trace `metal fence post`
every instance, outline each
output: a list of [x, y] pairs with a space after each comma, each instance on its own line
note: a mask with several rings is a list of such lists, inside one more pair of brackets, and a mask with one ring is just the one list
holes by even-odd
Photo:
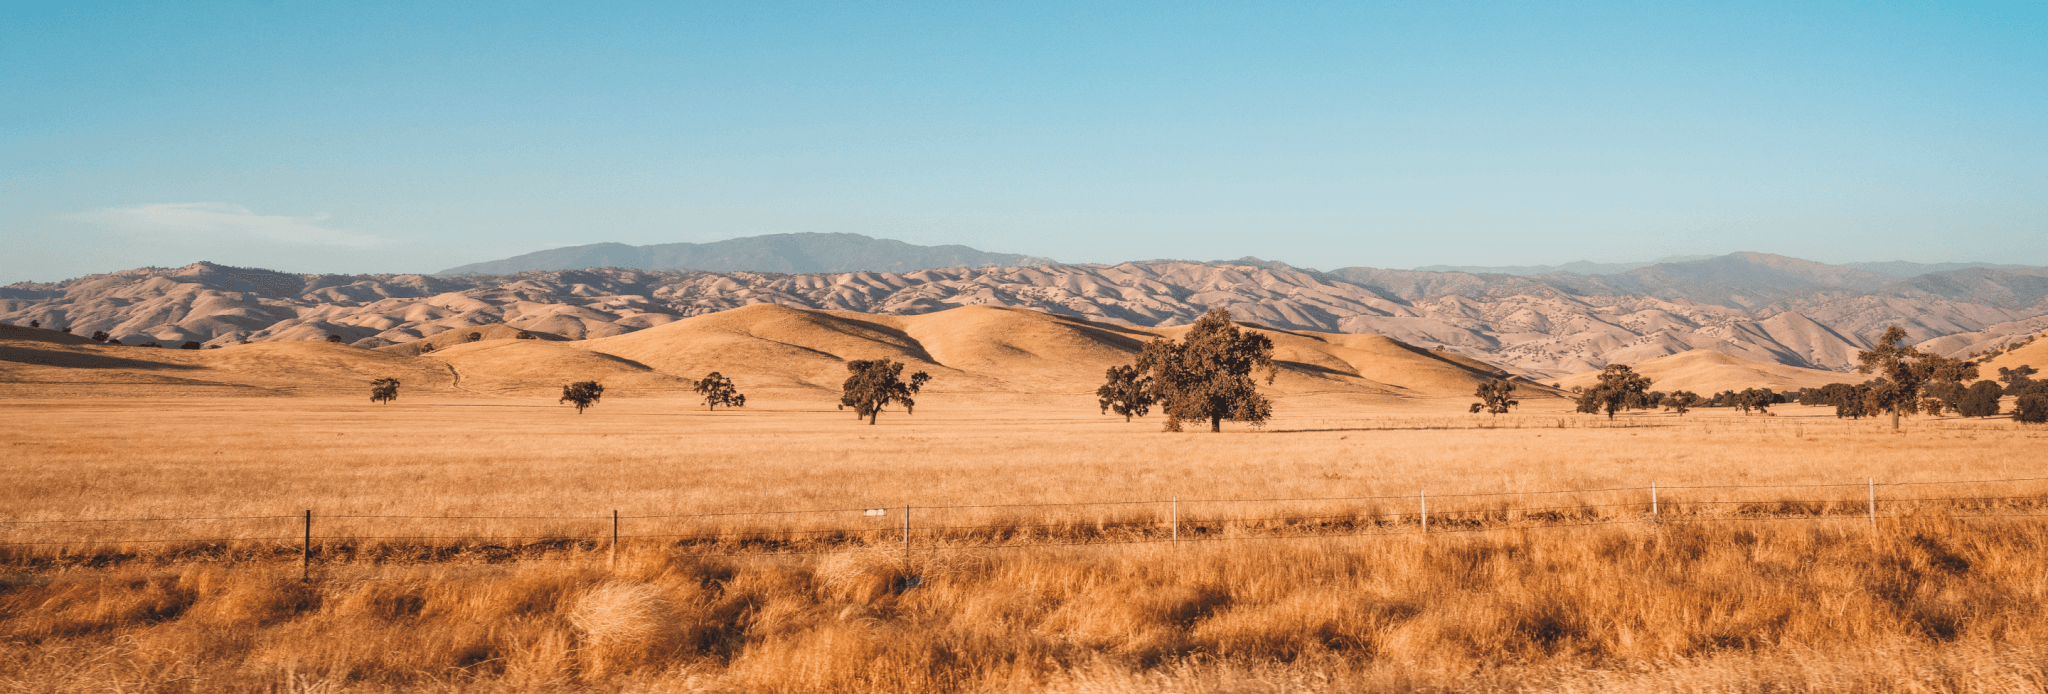
[[619, 539], [619, 511], [615, 509], [612, 514], [611, 525], [611, 539], [609, 547], [608, 569], [615, 569], [618, 551]]
[[302, 582], [310, 582], [310, 549], [312, 514], [312, 510], [305, 510], [304, 517], [302, 547]]

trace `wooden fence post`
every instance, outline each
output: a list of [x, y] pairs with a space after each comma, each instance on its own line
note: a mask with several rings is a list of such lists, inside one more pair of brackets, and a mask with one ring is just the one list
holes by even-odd
[[1172, 510], [1171, 514], [1172, 528], [1172, 543], [1176, 548], [1178, 544], [1178, 501], [1177, 496], [1172, 498]]
[[619, 511], [615, 509], [612, 514], [611, 525], [611, 539], [609, 547], [608, 570], [615, 570], [618, 551], [619, 539]]
[[1650, 485], [1653, 521], [1659, 514], [1659, 504], [1657, 487], [1654, 481]]
[[1421, 533], [1426, 535], [1428, 531], [1428, 518], [1427, 511], [1426, 490], [1419, 490], [1418, 495], [1420, 506]]
[[312, 514], [312, 510], [305, 510], [304, 517], [302, 547], [302, 582], [310, 582], [310, 549]]
[[1869, 493], [1868, 498], [1868, 509], [1870, 525], [1874, 529], [1876, 525], [1875, 513], [1876, 509], [1874, 485], [1874, 477], [1868, 477], [1867, 481]]

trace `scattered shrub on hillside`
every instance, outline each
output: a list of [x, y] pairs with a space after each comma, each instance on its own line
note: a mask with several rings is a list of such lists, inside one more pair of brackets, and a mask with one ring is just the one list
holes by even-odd
[[164, 346], [160, 343], [155, 341], [147, 341], [138, 346], [146, 347], [161, 348]]
[[465, 337], [468, 342], [477, 342], [482, 340], [482, 336], [480, 332], [470, 332]]
[[372, 385], [371, 402], [388, 404], [398, 398], [400, 383], [397, 379], [388, 377], [374, 380]]
[[841, 408], [853, 407], [858, 418], [867, 418], [871, 425], [875, 424], [879, 411], [892, 402], [899, 402], [905, 406], [907, 413], [912, 413], [915, 405], [914, 397], [931, 377], [923, 371], [913, 373], [907, 382], [899, 379], [904, 364], [887, 359], [856, 360], [846, 363], [851, 376], [842, 384]]
[[1602, 370], [1597, 386], [1581, 391], [1577, 400], [1577, 411], [1581, 413], [1598, 414], [1604, 411], [1611, 420], [1616, 412], [1625, 409], [1639, 409], [1647, 406], [1645, 396], [1652, 383], [1651, 379], [1635, 372], [1625, 364], [1609, 364]]
[[1957, 404], [1958, 414], [1969, 417], [1986, 417], [1998, 414], [2001, 408], [2000, 400], [2003, 389], [1995, 381], [1984, 380], [1971, 384]]
[[107, 344], [114, 345], [122, 345], [123, 343], [117, 338], [110, 338], [107, 340]]
[[342, 336], [335, 334], [328, 334], [325, 340], [330, 343], [334, 343], [339, 344], [343, 342]]
[[1227, 309], [1215, 308], [1204, 314], [1179, 341], [1157, 338], [1146, 345], [1140, 355], [1138, 368], [1153, 378], [1152, 394], [1167, 418], [1166, 431], [1181, 431], [1183, 422], [1208, 421], [1212, 433], [1220, 431], [1220, 423], [1226, 419], [1261, 426], [1271, 417], [1271, 403], [1257, 389], [1252, 373], [1263, 369], [1269, 386], [1277, 376], [1271, 339], [1257, 332], [1240, 332]]
[[58, 330], [61, 332], [65, 334], [72, 334], [72, 327], [65, 327]]
[[180, 347], [180, 349], [191, 350], [198, 350], [202, 348], [202, 343], [195, 341], [185, 341]]
[[586, 381], [564, 385], [562, 396], [558, 402], [574, 403], [578, 414], [587, 408], [594, 405], [600, 400], [604, 390], [602, 385], [594, 381]]
[[110, 338], [109, 334], [104, 331], [94, 331], [90, 337], [92, 340], [100, 342], [105, 342]]
[[521, 330], [514, 335], [515, 339], [526, 340], [532, 340], [537, 339], [537, 337], [526, 331]]
[[40, 328], [41, 324], [39, 320], [31, 320], [29, 323], [29, 327], [34, 328]]
[[1999, 369], [1998, 381], [2005, 384], [2004, 395], [2018, 395], [2028, 390], [2032, 382], [2031, 377], [2039, 372], [2033, 367], [2028, 365], [2023, 365], [2016, 367]]
[[718, 372], [712, 372], [694, 383], [694, 391], [703, 396], [708, 410], [715, 410], [716, 406], [723, 405], [734, 407], [743, 406], [744, 396], [739, 393], [731, 380]]
[[1102, 414], [1115, 413], [1126, 417], [1127, 423], [1134, 417], [1147, 415], [1155, 401], [1151, 392], [1152, 378], [1146, 375], [1135, 365], [1109, 367], [1105, 374], [1105, 383], [1097, 389], [1098, 403]]
[[212, 345], [207, 345], [204, 349], [222, 349], [222, 345], [214, 344]]
[[1517, 400], [1511, 399], [1516, 386], [1512, 381], [1505, 379], [1495, 379], [1479, 384], [1474, 394], [1481, 402], [1472, 403], [1469, 409], [1472, 413], [1485, 412], [1496, 416], [1520, 405]]

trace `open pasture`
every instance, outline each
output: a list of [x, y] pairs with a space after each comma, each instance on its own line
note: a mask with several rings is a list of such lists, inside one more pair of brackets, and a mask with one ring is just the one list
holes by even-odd
[[[6, 521], [265, 516], [257, 520], [9, 524], [8, 541], [89, 543], [10, 546], [0, 606], [0, 683], [33, 691], [370, 691], [405, 690], [1294, 692], [1311, 691], [2038, 691], [2048, 678], [2048, 633], [2040, 625], [2048, 533], [2040, 518], [1953, 518], [2036, 513], [2043, 482], [1895, 486], [1902, 483], [2046, 477], [2048, 433], [2002, 420], [1910, 419], [1904, 432], [1791, 405], [1772, 418], [1718, 410], [1591, 417], [1544, 399], [1503, 417], [1463, 413], [1464, 400], [1395, 401], [1336, 395], [1283, 396], [1264, 430], [1164, 434], [1156, 417], [1125, 424], [1081, 395], [936, 394], [869, 427], [813, 389], [755, 394], [746, 408], [708, 412], [681, 397], [610, 397], [582, 415], [547, 398], [426, 394], [379, 406], [354, 398], [106, 398], [9, 401], [0, 422], [12, 479], [0, 502]], [[299, 534], [304, 510], [316, 510], [313, 580], [300, 583]], [[627, 519], [615, 564], [606, 543], [612, 514], [729, 516]], [[1866, 477], [1889, 483], [1876, 527], [1863, 516]], [[1417, 535], [1416, 492], [1427, 490], [1438, 533]], [[785, 514], [789, 510], [890, 508], [886, 516]], [[901, 551], [900, 506], [913, 505], [913, 552]], [[1649, 483], [1659, 484], [1664, 523], [1647, 523]], [[223, 543], [121, 543], [148, 537], [206, 537]], [[1798, 517], [1798, 521], [1678, 522], [1744, 516]], [[1549, 518], [1523, 509], [1548, 507], [1592, 506]], [[1684, 489], [1711, 485], [1846, 485], [1812, 487]], [[1186, 534], [1168, 542], [1174, 513]], [[1899, 502], [1903, 497], [1993, 500]]]
[[[796, 550], [829, 539], [831, 545], [901, 543], [901, 507], [913, 506], [914, 541], [1014, 542], [1161, 538], [1177, 515], [1189, 536], [1256, 530], [1285, 534], [1409, 529], [1432, 502], [1439, 530], [1477, 524], [1636, 520], [1649, 517], [1653, 483], [1663, 518], [1781, 515], [1861, 516], [1871, 478], [1881, 483], [1881, 515], [2031, 510], [2048, 481], [1963, 485], [1907, 484], [2048, 477], [2048, 432], [2003, 420], [1921, 418], [1896, 435], [1876, 420], [1838, 420], [1823, 409], [1784, 406], [1771, 418], [1710, 409], [1685, 416], [1640, 412], [1609, 419], [1563, 412], [1560, 401], [1538, 401], [1520, 413], [1495, 417], [1460, 413], [1458, 400], [1399, 404], [1307, 396], [1283, 399], [1281, 416], [1262, 430], [1236, 429], [1220, 435], [1162, 433], [1157, 417], [1130, 422], [1098, 414], [1085, 396], [928, 396], [914, 415], [891, 410], [869, 427], [810, 390], [762, 394], [748, 408], [707, 411], [679, 398], [613, 398], [582, 414], [546, 399], [418, 397], [387, 405], [318, 397], [10, 402], [3, 425], [13, 481], [1, 502], [11, 542], [111, 541], [109, 546], [17, 545], [15, 554], [150, 553], [152, 543], [121, 546], [118, 540], [285, 538], [298, 545], [307, 509], [315, 513], [317, 538], [360, 538], [372, 545], [516, 545], [548, 540], [607, 541], [616, 510], [623, 535], [699, 545], [721, 539], [775, 539]], [[136, 518], [236, 518], [190, 522], [18, 523]], [[1965, 497], [1990, 500], [1948, 503], [1891, 501]]]

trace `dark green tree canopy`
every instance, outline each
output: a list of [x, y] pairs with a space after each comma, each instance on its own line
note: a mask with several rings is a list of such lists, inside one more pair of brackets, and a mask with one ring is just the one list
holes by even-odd
[[1968, 387], [1957, 403], [1957, 413], [1963, 416], [1974, 417], [1987, 417], [1999, 414], [2001, 407], [2001, 399], [2004, 389], [1996, 382], [1988, 380], [1980, 380]]
[[1652, 384], [1651, 379], [1635, 372], [1625, 364], [1609, 364], [1600, 372], [1598, 385], [1580, 392], [1577, 402], [1577, 412], [1596, 414], [1604, 412], [1610, 420], [1618, 410], [1643, 408], [1647, 406], [1646, 394]]
[[1105, 376], [1105, 383], [1097, 389], [1098, 402], [1102, 412], [1106, 414], [1112, 411], [1126, 417], [1127, 423], [1134, 417], [1147, 415], [1155, 401], [1151, 392], [1152, 379], [1134, 365], [1108, 367]]
[[1673, 411], [1682, 417], [1693, 407], [1699, 404], [1701, 397], [1691, 391], [1679, 390], [1666, 395], [1661, 401], [1665, 408]]
[[595, 404], [601, 399], [604, 389], [602, 385], [594, 381], [585, 381], [564, 385], [562, 396], [558, 402], [574, 403], [579, 415], [585, 409]]
[[888, 359], [848, 361], [847, 366], [850, 375], [843, 384], [840, 406], [853, 408], [859, 418], [867, 418], [871, 425], [875, 424], [880, 411], [892, 402], [903, 403], [907, 413], [914, 412], [915, 396], [932, 377], [922, 371], [912, 374], [908, 381], [901, 380], [900, 375], [905, 365]]
[[1977, 364], [1946, 358], [1900, 344], [1908, 335], [1899, 326], [1889, 326], [1872, 349], [1858, 352], [1859, 369], [1860, 373], [1877, 375], [1882, 383], [1874, 383], [1866, 397], [1866, 405], [1872, 414], [1885, 413], [1890, 415], [1893, 429], [1898, 428], [1901, 415], [1918, 413], [1922, 409], [1921, 394], [1926, 383], [1935, 380], [1963, 382], [1977, 379]]
[[1271, 340], [1261, 333], [1240, 331], [1227, 310], [1215, 307], [1195, 322], [1182, 340], [1155, 339], [1143, 348], [1136, 369], [1152, 378], [1151, 391], [1154, 399], [1168, 419], [1165, 429], [1179, 432], [1183, 421], [1208, 421], [1211, 432], [1218, 432], [1224, 419], [1261, 425], [1271, 416], [1271, 403], [1259, 393], [1252, 373], [1263, 369], [1268, 385], [1277, 377]]
[[1484, 412], [1494, 415], [1502, 414], [1519, 405], [1517, 400], [1512, 399], [1516, 384], [1507, 379], [1494, 379], [1479, 384], [1475, 392], [1479, 402], [1470, 404], [1470, 412], [1475, 413]]
[[721, 405], [732, 407], [741, 406], [744, 402], [744, 396], [739, 394], [733, 382], [718, 372], [712, 372], [694, 383], [694, 391], [703, 396], [707, 409], [712, 410]]
[[393, 378], [380, 378], [372, 382], [372, 392], [370, 398], [372, 402], [388, 404], [398, 398], [400, 382]]

